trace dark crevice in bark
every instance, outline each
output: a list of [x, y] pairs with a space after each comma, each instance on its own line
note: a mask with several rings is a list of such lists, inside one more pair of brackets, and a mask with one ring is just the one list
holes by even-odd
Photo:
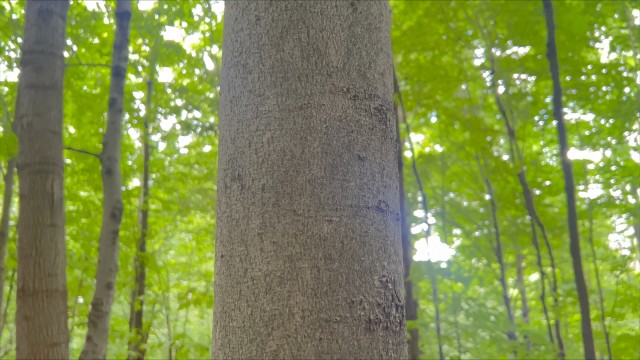
[[547, 57], [553, 85], [553, 114], [556, 120], [559, 145], [559, 153], [564, 177], [565, 189], [567, 201], [568, 223], [570, 238], [570, 249], [578, 298], [581, 314], [581, 323], [584, 354], [586, 359], [596, 359], [592, 329], [590, 311], [589, 296], [583, 269], [579, 238], [577, 213], [576, 207], [574, 177], [571, 162], [567, 156], [568, 148], [567, 133], [563, 115], [562, 89], [560, 79], [555, 32], [555, 24], [553, 6], [551, 0], [543, 0], [543, 4], [547, 34]]

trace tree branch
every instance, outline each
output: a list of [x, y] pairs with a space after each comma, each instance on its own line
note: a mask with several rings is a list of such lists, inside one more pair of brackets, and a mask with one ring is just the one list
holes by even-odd
[[65, 64], [65, 68], [81, 66], [88, 67], [104, 67], [109, 69], [112, 67], [108, 64], [100, 63], [87, 63], [77, 62], [79, 63], [75, 63]]
[[64, 147], [65, 151], [66, 150], [74, 151], [80, 153], [97, 157], [100, 161], [102, 159], [100, 154], [91, 152], [89, 151], [78, 149], [71, 147]]

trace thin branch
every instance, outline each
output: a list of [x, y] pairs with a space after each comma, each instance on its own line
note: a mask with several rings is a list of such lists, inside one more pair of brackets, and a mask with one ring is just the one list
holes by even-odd
[[111, 65], [102, 63], [87, 63], [77, 62], [79, 63], [75, 63], [65, 64], [65, 68], [73, 67], [77, 67], [81, 66], [86, 67], [103, 67], [109, 69], [111, 68]]
[[80, 153], [97, 157], [100, 161], [102, 159], [101, 155], [97, 153], [95, 153], [88, 151], [71, 147], [64, 147], [65, 150], [74, 151]]

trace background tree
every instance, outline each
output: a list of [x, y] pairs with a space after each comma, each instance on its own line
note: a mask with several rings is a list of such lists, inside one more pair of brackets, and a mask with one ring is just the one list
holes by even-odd
[[95, 291], [89, 315], [88, 328], [86, 339], [81, 358], [105, 358], [108, 339], [110, 314], [115, 292], [115, 285], [118, 266], [118, 252], [120, 225], [123, 211], [122, 196], [121, 146], [125, 80], [127, 71], [129, 38], [129, 26], [132, 9], [130, 0], [121, 0], [116, 2], [115, 16], [116, 20], [116, 31], [113, 48], [108, 106], [108, 117], [100, 159], [102, 168], [103, 198], [102, 224], [99, 243], [98, 268], [96, 274], [96, 280]]

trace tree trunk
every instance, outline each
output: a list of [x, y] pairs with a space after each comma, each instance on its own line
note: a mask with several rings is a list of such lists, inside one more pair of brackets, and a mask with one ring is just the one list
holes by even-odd
[[484, 181], [488, 192], [491, 212], [492, 216], [492, 222], [494, 229], [494, 235], [496, 244], [495, 251], [496, 258], [500, 269], [500, 281], [502, 292], [502, 297], [510, 327], [510, 328], [507, 332], [508, 339], [514, 342], [517, 340], [515, 329], [515, 321], [510, 298], [508, 292], [508, 287], [506, 279], [506, 268], [504, 260], [503, 247], [502, 245], [501, 234], [497, 214], [497, 205], [495, 201], [495, 196], [491, 182], [487, 177], [484, 177]]
[[[4, 190], [1, 214], [0, 217], [0, 309], [3, 308], [2, 304], [4, 297], [5, 276], [6, 266], [5, 257], [6, 259], [6, 252], [9, 239], [9, 223], [11, 215], [11, 205], [13, 196], [15, 165], [15, 160], [13, 159], [7, 161], [7, 169], [4, 178]], [[0, 312], [0, 323], [4, 325], [5, 319]], [[2, 329], [0, 327], [0, 335]]]
[[592, 330], [590, 313], [589, 296], [583, 270], [578, 228], [573, 171], [571, 162], [567, 155], [568, 147], [566, 128], [563, 117], [562, 90], [560, 80], [555, 34], [555, 26], [552, 0], [543, 0], [544, 11], [547, 31], [547, 57], [553, 84], [553, 113], [557, 123], [557, 127], [559, 143], [559, 151], [564, 177], [566, 197], [567, 197], [568, 223], [570, 238], [570, 249], [574, 271], [574, 275], [580, 308], [583, 346], [585, 359], [595, 359], [595, 349]]
[[396, 130], [398, 137], [398, 148], [397, 153], [399, 177], [401, 236], [404, 270], [404, 281], [406, 313], [406, 322], [413, 321], [413, 326], [408, 326], [408, 359], [413, 360], [420, 359], [419, 330], [417, 323], [418, 318], [417, 313], [418, 304], [413, 293], [413, 283], [410, 277], [410, 271], [413, 260], [413, 245], [410, 238], [410, 231], [407, 213], [404, 174], [403, 147], [404, 142], [401, 136], [399, 125], [401, 121], [407, 121], [404, 117], [405, 111], [401, 93], [397, 79], [397, 75], [394, 70], [394, 91], [398, 98], [398, 105], [396, 111]]
[[143, 143], [143, 170], [142, 193], [140, 200], [139, 222], [140, 224], [140, 236], [138, 242], [136, 255], [134, 260], [135, 278], [135, 283], [131, 303], [129, 329], [130, 333], [129, 350], [129, 354], [128, 359], [144, 359], [146, 351], [145, 346], [147, 335], [143, 327], [143, 315], [146, 286], [146, 242], [148, 230], [149, 183], [149, 162], [150, 158], [149, 137], [149, 119], [152, 113], [152, 97], [154, 81], [153, 79], [155, 72], [154, 70], [155, 64], [152, 60], [150, 77], [147, 83], [147, 95], [145, 119], [142, 139]]
[[[587, 198], [588, 216], [588, 220], [589, 224], [588, 229], [588, 241], [592, 255], [592, 259], [598, 295], [598, 302], [600, 313], [600, 320], [605, 338], [605, 342], [607, 349], [607, 359], [612, 360], [613, 358], [609, 331], [606, 322], [606, 315], [604, 303], [604, 297], [600, 279], [600, 273], [599, 271], [597, 255], [594, 242], [593, 219], [593, 205], [590, 199]], [[584, 167], [585, 175], [588, 179], [586, 164]]]
[[[408, 136], [409, 149], [411, 156], [412, 171], [416, 180], [421, 206], [424, 212], [424, 217], [423, 221], [426, 225], [428, 219], [429, 209], [427, 195], [424, 189], [421, 177], [418, 169], [414, 146], [410, 137], [411, 131], [410, 125], [405, 117], [405, 111], [403, 102], [397, 81], [394, 73], [394, 87], [399, 96], [400, 105], [406, 132]], [[438, 286], [436, 270], [430, 259], [427, 268], [430, 283], [432, 290], [432, 299], [435, 315], [434, 320], [436, 324], [436, 336], [438, 347], [439, 359], [444, 360], [442, 342], [439, 301], [438, 296]], [[420, 351], [418, 341], [418, 328], [409, 330], [411, 335], [409, 346], [409, 355], [419, 357]], [[408, 320], [414, 317], [417, 319], [417, 302], [412, 304], [407, 303], [406, 311]], [[426, 241], [428, 242], [432, 232], [430, 224], [424, 232]], [[411, 334], [415, 329], [415, 342]], [[401, 178], [402, 182], [405, 179]], [[404, 192], [404, 187], [401, 191]]]
[[[554, 307], [557, 309], [558, 296], [556, 292], [556, 269], [555, 262], [549, 241], [547, 237], [547, 231], [539, 217], [533, 199], [533, 194], [529, 185], [524, 169], [518, 173], [518, 178], [524, 199], [525, 206], [529, 215], [529, 224], [531, 228], [531, 241], [536, 251], [536, 262], [540, 276], [540, 300], [545, 321], [547, 325], [547, 332], [549, 336], [549, 340], [554, 343], [547, 303], [546, 279], [547, 275], [542, 264], [542, 253], [540, 249], [540, 243], [538, 240], [538, 232], [536, 228], [537, 223], [544, 239], [548, 254], [551, 261], [551, 268], [553, 279], [551, 284]], [[558, 339], [558, 357], [564, 360], [564, 348], [560, 331], [556, 331], [556, 335]], [[555, 316], [556, 330], [560, 328], [560, 323], [558, 319], [558, 315]]]
[[[522, 320], [524, 324], [528, 325], [530, 320], [529, 315], [530, 310], [528, 305], [526, 288], [524, 278], [524, 256], [519, 248], [517, 251], [516, 267], [517, 269], [517, 285], [519, 293], [521, 298], [521, 302]], [[530, 350], [532, 346], [531, 340], [527, 334], [525, 333], [524, 337], [526, 349]]]
[[547, 322], [548, 334], [551, 342], [554, 343], [553, 336], [550, 327], [549, 318], [546, 301], [546, 290], [545, 281], [546, 273], [543, 266], [539, 241], [536, 229], [536, 224], [539, 228], [545, 244], [550, 262], [551, 270], [551, 290], [553, 302], [555, 335], [558, 348], [558, 359], [565, 359], [564, 343], [561, 331], [560, 312], [555, 259], [547, 233], [546, 229], [536, 210], [533, 194], [526, 178], [526, 173], [524, 169], [517, 174], [522, 190], [526, 208], [530, 218], [530, 225], [532, 232], [532, 242], [536, 250], [537, 260], [537, 264], [540, 274], [541, 280], [541, 293], [540, 297], [542, 304], [546, 322]]
[[108, 105], [108, 117], [106, 129], [103, 139], [103, 149], [100, 157], [102, 166], [103, 198], [103, 210], [101, 231], [99, 241], [99, 254], [95, 290], [90, 312], [88, 318], [88, 329], [84, 346], [80, 359], [105, 359], [109, 336], [109, 319], [114, 298], [118, 261], [119, 234], [123, 208], [122, 198], [121, 145], [124, 98], [124, 89], [128, 60], [129, 26], [131, 15], [131, 0], [117, 0], [115, 14], [116, 22], [116, 32], [113, 47], [110, 91]]
[[[407, 220], [404, 184], [403, 164], [402, 155], [402, 140], [399, 135], [398, 163], [399, 170], [400, 198], [401, 234], [402, 243], [404, 272], [404, 281], [406, 312], [406, 320], [414, 322], [414, 326], [408, 329], [408, 354], [410, 360], [416, 360], [420, 358], [419, 335], [419, 330], [416, 323], [417, 319], [417, 309], [418, 305], [413, 293], [413, 283], [410, 278], [410, 272], [412, 261], [413, 251], [413, 246], [410, 239], [410, 230]], [[399, 134], [399, 130], [397, 126], [398, 133]]]
[[[555, 313], [555, 330], [558, 349], [558, 359], [564, 359], [565, 355], [563, 339], [560, 331], [559, 308], [557, 289], [556, 268], [553, 252], [547, 235], [546, 228], [537, 213], [531, 190], [526, 178], [526, 168], [524, 165], [524, 157], [518, 143], [515, 130], [513, 125], [514, 119], [508, 115], [505, 105], [500, 94], [498, 83], [496, 80], [497, 73], [495, 57], [493, 51], [489, 51], [487, 59], [490, 64], [492, 76], [491, 80], [492, 92], [500, 113], [504, 121], [505, 127], [509, 141], [509, 149], [510, 159], [513, 165], [521, 168], [521, 171], [517, 174], [525, 200], [525, 206], [531, 220], [532, 242], [536, 250], [537, 256], [537, 262], [541, 278], [541, 300], [548, 333], [551, 342], [554, 343], [553, 332], [552, 334], [546, 299], [545, 272], [543, 268], [536, 226], [537, 224], [542, 234], [547, 250], [550, 261], [552, 272], [552, 280], [551, 287]], [[508, 89], [504, 91], [508, 94]]]
[[18, 163], [20, 207], [18, 229], [18, 281], [16, 323], [16, 357], [20, 359], [53, 358], [69, 358], [68, 344], [65, 228], [63, 174], [63, 141], [62, 137], [63, 103], [65, 29], [69, 1], [30, 1], [26, 4], [25, 27], [22, 46], [21, 70], [15, 119], [19, 145]]
[[220, 113], [220, 133], [213, 358], [406, 358], [405, 311], [401, 295], [403, 283], [396, 126], [393, 111], [393, 85], [389, 6], [383, 2], [307, 1], [287, 2], [235, 1], [226, 3]]

